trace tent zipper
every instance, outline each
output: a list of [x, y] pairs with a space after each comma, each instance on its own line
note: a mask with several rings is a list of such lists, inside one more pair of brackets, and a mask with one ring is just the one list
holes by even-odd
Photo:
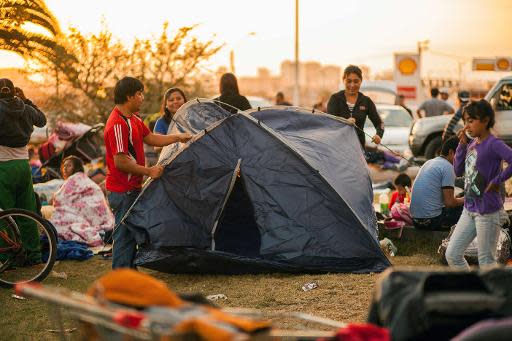
[[232, 176], [229, 188], [225, 196], [221, 207], [214, 223], [211, 234], [211, 250], [215, 250], [215, 241], [214, 237], [218, 224], [220, 218], [234, 187], [235, 183], [237, 179], [238, 173], [240, 169], [242, 159], [238, 159], [236, 166], [232, 175]]

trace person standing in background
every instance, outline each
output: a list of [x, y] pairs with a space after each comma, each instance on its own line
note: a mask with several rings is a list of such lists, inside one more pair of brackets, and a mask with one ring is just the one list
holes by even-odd
[[221, 76], [220, 82], [220, 97], [213, 99], [229, 105], [220, 104], [224, 109], [234, 114], [239, 110], [244, 111], [252, 108], [249, 102], [246, 97], [240, 95], [237, 80], [234, 74], [230, 73], [226, 73]]
[[[0, 80], [0, 209], [20, 208], [37, 213], [37, 206], [36, 197], [33, 189], [32, 172], [29, 162], [29, 156], [27, 148], [34, 125], [38, 127], [44, 127], [47, 121], [45, 115], [26, 97], [20, 88], [15, 88], [11, 80], [4, 78]], [[21, 239], [26, 253], [25, 258], [19, 266], [36, 264], [41, 263], [40, 237], [38, 228], [35, 223], [29, 220], [22, 220], [20, 224]], [[4, 245], [1, 237], [0, 247]], [[0, 263], [3, 257], [0, 253]]]
[[384, 131], [384, 124], [380, 117], [372, 100], [359, 91], [362, 81], [362, 71], [358, 66], [350, 65], [345, 68], [343, 76], [343, 81], [346, 89], [332, 95], [329, 100], [327, 107], [327, 113], [348, 119], [351, 124], [357, 127], [356, 133], [364, 152], [365, 148], [365, 136], [363, 130], [367, 117], [371, 120], [376, 130], [376, 135], [373, 136], [372, 141], [376, 144], [380, 144]]
[[421, 117], [428, 117], [437, 116], [445, 114], [451, 114], [455, 111], [449, 104], [444, 101], [437, 98], [439, 95], [439, 90], [436, 88], [432, 88], [430, 92], [431, 92], [431, 99], [424, 101], [417, 110], [417, 114]]

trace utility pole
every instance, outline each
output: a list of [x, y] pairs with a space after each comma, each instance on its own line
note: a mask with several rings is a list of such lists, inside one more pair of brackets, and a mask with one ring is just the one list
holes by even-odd
[[234, 50], [232, 49], [231, 48], [229, 56], [230, 62], [230, 72], [234, 74], [235, 74], [235, 61]]
[[295, 106], [300, 106], [300, 102], [299, 71], [299, 0], [295, 0], [295, 80], [293, 97], [293, 101]]

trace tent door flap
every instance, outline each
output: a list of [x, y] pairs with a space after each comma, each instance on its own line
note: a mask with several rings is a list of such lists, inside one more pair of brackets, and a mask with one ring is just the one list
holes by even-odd
[[241, 164], [242, 159], [238, 159], [237, 163], [233, 172], [229, 188], [223, 200], [223, 201], [222, 205], [218, 213], [212, 229], [211, 232], [211, 250], [215, 250], [215, 237], [214, 239], [215, 234], [219, 221], [220, 218], [228, 200], [234, 187], [238, 174], [240, 170]]

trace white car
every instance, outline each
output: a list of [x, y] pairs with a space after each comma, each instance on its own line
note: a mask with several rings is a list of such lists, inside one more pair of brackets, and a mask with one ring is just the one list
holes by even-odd
[[266, 107], [273, 106], [273, 103], [264, 98], [256, 96], [246, 96], [250, 104], [253, 109], [260, 107], [261, 108]]
[[[260, 108], [273, 106], [274, 104], [268, 100], [262, 97], [254, 96], [245, 96], [249, 102], [251, 106], [252, 110], [253, 109], [260, 107]], [[215, 95], [217, 96], [212, 97], [212, 99], [218, 98], [221, 95]]]
[[[409, 113], [402, 107], [398, 105], [384, 104], [376, 104], [377, 111], [384, 122], [385, 131], [381, 144], [385, 145], [394, 151], [403, 154], [409, 149], [408, 140], [409, 133], [413, 120]], [[375, 129], [372, 123], [368, 117], [365, 124], [364, 131], [371, 136], [375, 136]], [[373, 147], [377, 146], [371, 142], [371, 137], [365, 136], [367, 145]]]

